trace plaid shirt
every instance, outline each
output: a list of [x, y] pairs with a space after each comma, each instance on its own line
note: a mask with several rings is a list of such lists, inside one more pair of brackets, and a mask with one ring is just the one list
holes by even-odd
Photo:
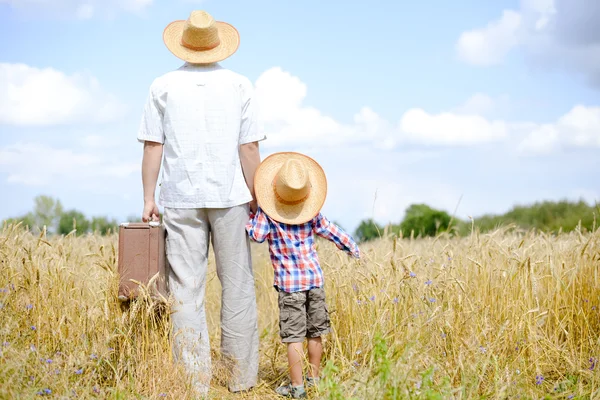
[[360, 251], [353, 239], [340, 228], [329, 221], [321, 214], [305, 224], [297, 225], [292, 225], [280, 223], [271, 219], [259, 208], [258, 212], [253, 216], [246, 227], [249, 236], [255, 241], [261, 243], [268, 239], [270, 255], [274, 271], [274, 286], [280, 290], [287, 292], [305, 291], [314, 288], [322, 287], [324, 280], [315, 247], [314, 234], [332, 241], [338, 248], [347, 252], [356, 258], [360, 258]]

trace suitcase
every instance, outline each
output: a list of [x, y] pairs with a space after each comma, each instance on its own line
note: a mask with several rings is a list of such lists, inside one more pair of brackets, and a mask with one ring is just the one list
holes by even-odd
[[137, 298], [139, 294], [139, 284], [145, 285], [153, 299], [167, 298], [167, 288], [166, 281], [167, 261], [165, 251], [165, 243], [166, 231], [163, 225], [157, 222], [149, 223], [122, 223], [119, 227], [118, 260], [119, 285], [118, 294], [119, 300], [124, 302]]

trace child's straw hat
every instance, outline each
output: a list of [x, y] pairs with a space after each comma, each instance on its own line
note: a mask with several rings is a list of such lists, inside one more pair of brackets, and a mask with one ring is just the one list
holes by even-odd
[[265, 159], [258, 167], [255, 174], [255, 193], [258, 204], [267, 215], [276, 221], [288, 224], [302, 224], [309, 221], [318, 215], [325, 201], [327, 192], [327, 181], [324, 171], [316, 161], [305, 155], [293, 152], [274, 153]]

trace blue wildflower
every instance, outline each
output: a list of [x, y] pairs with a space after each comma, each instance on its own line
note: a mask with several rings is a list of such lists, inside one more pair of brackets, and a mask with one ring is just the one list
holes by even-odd
[[356, 360], [355, 362], [354, 360], [353, 365], [355, 368], [359, 367], [359, 364]]
[[0, 288], [0, 293], [4, 293], [8, 292], [8, 289], [6, 288]]
[[50, 364], [54, 361], [52, 359], [48, 359], [47, 358], [46, 363]]
[[597, 359], [591, 356], [589, 360], [590, 364], [589, 370], [592, 371], [594, 370], [597, 364]]
[[80, 375], [83, 373], [83, 368], [81, 368], [77, 370], [76, 369], [75, 374]]
[[393, 303], [395, 304], [398, 304], [399, 300], [398, 297], [396, 297], [393, 299]]
[[5, 347], [9, 346], [9, 342], [8, 341], [4, 341], [6, 342], [3, 342], [3, 347]]
[[371, 302], [372, 301], [375, 301], [375, 295], [374, 295], [370, 297]]
[[28, 304], [27, 306], [26, 304], [26, 309], [29, 310], [33, 309], [33, 304]]
[[430, 297], [429, 302], [433, 303], [437, 301], [436, 300], [435, 298], [431, 298]]
[[409, 275], [410, 275], [411, 278], [415, 278], [416, 276], [416, 274], [415, 273], [411, 271]]
[[538, 375], [536, 375], [536, 385], [541, 385], [544, 380], [544, 377], [540, 374]]
[[481, 346], [480, 345], [480, 349], [479, 347], [481, 353], [486, 353], [487, 349], [485, 347]]
[[433, 281], [429, 280], [425, 282], [426, 285], [430, 285], [433, 283], [431, 282]]
[[36, 327], [35, 326], [31, 326], [31, 330], [36, 331]]
[[93, 360], [99, 359], [98, 358], [98, 356], [96, 354], [92, 354], [90, 358]]
[[165, 397], [168, 395], [165, 393], [161, 393], [160, 392], [159, 397]]

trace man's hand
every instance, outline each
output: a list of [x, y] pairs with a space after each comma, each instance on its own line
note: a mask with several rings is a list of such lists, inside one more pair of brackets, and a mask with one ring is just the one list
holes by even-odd
[[159, 211], [157, 206], [155, 202], [153, 201], [148, 201], [146, 202], [145, 202], [143, 211], [142, 216], [142, 221], [146, 223], [151, 221], [158, 222], [159, 222]]
[[250, 210], [252, 214], [255, 214], [257, 212], [258, 206], [257, 202], [256, 200], [252, 200], [249, 204]]

